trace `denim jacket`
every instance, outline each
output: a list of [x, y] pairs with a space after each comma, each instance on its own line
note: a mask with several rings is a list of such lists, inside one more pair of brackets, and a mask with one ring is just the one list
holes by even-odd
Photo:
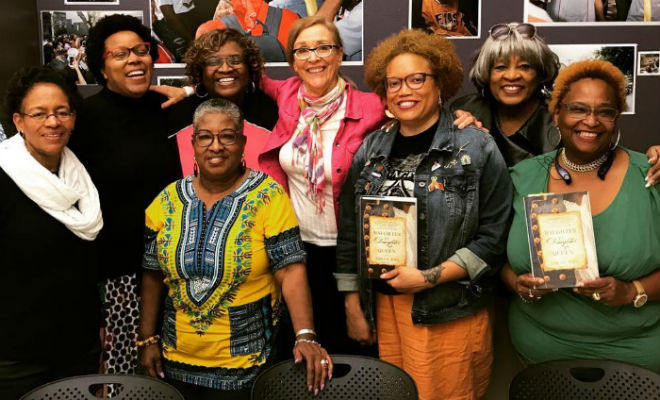
[[[416, 324], [431, 324], [449, 321], [473, 314], [488, 305], [494, 288], [496, 271], [504, 263], [512, 197], [512, 186], [506, 165], [492, 137], [472, 127], [461, 130], [453, 126], [453, 118], [448, 111], [442, 109], [439, 123], [430, 149], [415, 171], [414, 194], [418, 202], [418, 269], [429, 269], [449, 259], [467, 270], [468, 276], [465, 280], [443, 283], [415, 294], [412, 309], [412, 321]], [[377, 194], [387, 175], [388, 158], [398, 131], [398, 124], [388, 129], [381, 129], [368, 136], [356, 153], [340, 198], [340, 220], [337, 251], [337, 279], [339, 292], [359, 291], [362, 305], [368, 320], [373, 321], [373, 305], [371, 283], [359, 276], [358, 266], [359, 196]]]

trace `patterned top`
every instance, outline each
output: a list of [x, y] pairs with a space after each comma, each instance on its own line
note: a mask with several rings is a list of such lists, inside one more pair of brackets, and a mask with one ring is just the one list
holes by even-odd
[[165, 188], [146, 210], [146, 243], [143, 268], [163, 271], [169, 294], [165, 302], [162, 336], [163, 352], [167, 377], [198, 385], [225, 390], [237, 390], [249, 385], [269, 356], [271, 349], [270, 339], [276, 326], [281, 294], [272, 275], [279, 269], [293, 263], [305, 262], [305, 255], [295, 216], [283, 188], [262, 172], [251, 171], [248, 177], [234, 192], [217, 202], [207, 211], [195, 193], [191, 176], [175, 182]]

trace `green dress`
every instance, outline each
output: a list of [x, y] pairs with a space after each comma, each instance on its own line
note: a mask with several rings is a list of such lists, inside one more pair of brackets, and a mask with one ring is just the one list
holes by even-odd
[[[512, 343], [523, 358], [532, 363], [569, 358], [612, 359], [632, 363], [660, 372], [660, 301], [650, 301], [639, 310], [630, 305], [609, 307], [566, 288], [546, 295], [539, 302], [525, 303], [516, 295], [509, 310], [509, 325]], [[644, 177], [649, 167], [646, 157], [639, 153], [626, 150], [630, 157], [630, 162], [620, 190], [608, 208], [593, 217], [600, 276], [610, 275], [622, 280], [631, 281], [647, 275], [660, 267], [660, 192], [657, 185], [646, 189]], [[519, 163], [510, 170], [514, 188], [514, 217], [508, 239], [507, 253], [512, 268], [517, 274], [530, 273], [530, 253], [527, 239], [523, 197], [529, 194], [547, 192], [548, 173], [557, 151], [553, 151]]]

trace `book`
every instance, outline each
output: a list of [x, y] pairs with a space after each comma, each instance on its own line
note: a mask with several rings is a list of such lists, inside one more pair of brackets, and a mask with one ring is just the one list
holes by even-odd
[[364, 277], [377, 280], [381, 274], [400, 266], [417, 267], [417, 199], [413, 197], [367, 196], [360, 196], [360, 234], [358, 238], [358, 247], [360, 251], [360, 274]]
[[524, 197], [524, 201], [532, 271], [532, 276], [544, 278], [545, 283], [539, 288], [552, 288], [573, 287], [584, 281], [595, 279], [599, 276], [598, 265], [589, 196], [588, 192], [580, 192], [535, 194]]

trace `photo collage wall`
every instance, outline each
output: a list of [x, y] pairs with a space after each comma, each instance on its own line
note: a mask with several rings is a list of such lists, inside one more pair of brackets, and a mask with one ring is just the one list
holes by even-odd
[[[361, 89], [368, 90], [363, 81], [363, 63], [370, 50], [381, 40], [403, 28], [417, 28], [450, 38], [454, 43], [467, 75], [474, 54], [489, 34], [489, 28], [496, 23], [517, 22], [534, 23], [538, 32], [559, 56], [562, 65], [586, 58], [599, 58], [611, 61], [621, 69], [628, 78], [628, 114], [639, 113], [638, 89], [657, 88], [660, 84], [658, 61], [660, 57], [660, 0], [351, 0], [343, 0], [335, 19], [344, 40], [344, 73], [355, 81]], [[260, 38], [256, 41], [266, 56], [269, 74], [276, 78], [291, 76], [292, 72], [283, 57], [288, 29], [297, 18], [315, 13], [325, 0], [37, 0], [40, 24], [39, 31], [43, 46], [42, 62], [60, 68], [69, 68], [76, 62], [83, 75], [78, 84], [94, 85], [96, 81], [85, 65], [85, 41], [88, 30], [103, 16], [114, 13], [134, 15], [150, 27], [159, 47], [155, 84], [185, 85], [183, 57], [190, 42], [198, 35], [211, 29], [229, 26], [239, 29], [246, 35]], [[644, 119], [660, 114], [660, 101], [653, 105], [645, 104]], [[460, 95], [475, 91], [466, 78]]]

